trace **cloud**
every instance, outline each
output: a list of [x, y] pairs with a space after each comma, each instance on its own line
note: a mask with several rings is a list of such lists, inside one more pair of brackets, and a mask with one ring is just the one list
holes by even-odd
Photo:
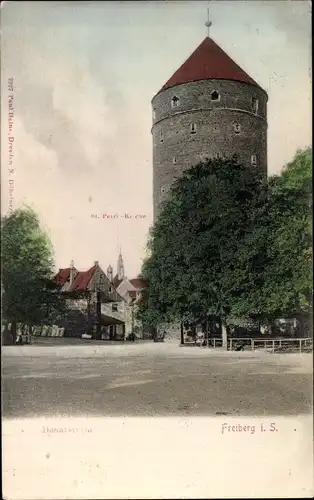
[[[26, 201], [36, 207], [50, 233], [55, 248], [58, 266], [73, 259], [82, 267], [97, 259], [106, 266], [115, 262], [118, 242], [122, 244], [129, 276], [138, 271], [152, 214], [152, 158], [150, 98], [192, 50], [201, 36], [198, 22], [202, 23], [203, 4], [199, 2], [174, 5], [160, 4], [157, 8], [153, 3], [124, 5], [113, 2], [71, 2], [8, 2], [2, 10], [2, 124], [7, 122], [6, 89], [7, 78], [14, 77], [15, 92], [14, 161], [16, 172], [15, 204]], [[310, 141], [310, 92], [306, 71], [310, 65], [308, 47], [310, 17], [300, 2], [236, 2], [213, 2], [213, 32], [220, 44], [263, 85], [269, 86], [269, 158], [270, 172], [278, 171], [294, 154], [295, 150]], [[144, 222], [119, 221], [91, 221], [90, 212], [146, 213], [147, 218]], [[2, 153], [3, 177], [7, 176], [7, 152], [4, 146]], [[6, 126], [2, 126], [2, 144], [6, 144]], [[4, 178], [3, 202], [6, 207], [7, 190]], [[247, 50], [248, 36], [252, 41], [252, 50]]]
[[[143, 126], [133, 103], [129, 100], [128, 89], [123, 88], [115, 78], [106, 58], [97, 65], [97, 58], [93, 56], [93, 43], [89, 47], [89, 52], [77, 55], [70, 42], [71, 38], [64, 27], [57, 29], [37, 29], [30, 22], [21, 29], [7, 27], [3, 47], [3, 83], [10, 76], [14, 77], [15, 94], [14, 141], [14, 164], [16, 171], [14, 190], [14, 206], [19, 207], [23, 203], [30, 205], [36, 210], [56, 249], [57, 266], [62, 266], [74, 258], [79, 266], [85, 267], [98, 258], [105, 267], [115, 260], [118, 239], [128, 254], [131, 273], [139, 269], [139, 262], [146, 239], [151, 201], [146, 188], [150, 173], [147, 164], [150, 153], [149, 144], [143, 147]], [[91, 212], [147, 213], [148, 219], [143, 221], [99, 222], [91, 221]], [[3, 178], [4, 185], [2, 203], [4, 211], [8, 205], [7, 172], [5, 168]], [[8, 110], [6, 104], [2, 108], [2, 123], [6, 123]], [[7, 150], [2, 148], [3, 164], [7, 165]], [[7, 132], [3, 126], [2, 133], [5, 142]]]

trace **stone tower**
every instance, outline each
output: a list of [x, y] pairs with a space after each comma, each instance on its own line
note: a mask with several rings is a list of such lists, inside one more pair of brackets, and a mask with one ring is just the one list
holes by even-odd
[[153, 117], [152, 133], [153, 137], [153, 177], [154, 221], [159, 215], [160, 205], [166, 198], [172, 183], [181, 175], [184, 170], [193, 166], [205, 159], [219, 155], [229, 157], [237, 153], [239, 161], [260, 169], [267, 175], [267, 93], [224, 52], [211, 38], [206, 37], [194, 52], [172, 76], [152, 99]]

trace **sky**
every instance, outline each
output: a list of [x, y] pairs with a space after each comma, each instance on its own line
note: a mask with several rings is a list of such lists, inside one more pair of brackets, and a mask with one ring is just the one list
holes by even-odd
[[[122, 252], [127, 277], [133, 278], [140, 272], [153, 215], [152, 180], [152, 118], [151, 99], [206, 36], [207, 6], [213, 23], [210, 35], [244, 70], [268, 92], [268, 175], [279, 173], [285, 163], [292, 159], [297, 149], [311, 145], [311, 9], [308, 0], [298, 1], [234, 1], [214, 0], [210, 2], [131, 2], [64, 2], [1, 2], [1, 41], [2, 63], [1, 86], [1, 196], [2, 214], [26, 204], [38, 213], [43, 229], [48, 233], [54, 247], [56, 268], [68, 267], [72, 259], [80, 270], [88, 269], [97, 260], [105, 271], [110, 263], [115, 271], [120, 247]], [[12, 127], [9, 132], [9, 111], [14, 115], [10, 122]], [[8, 135], [14, 138], [9, 149]]]

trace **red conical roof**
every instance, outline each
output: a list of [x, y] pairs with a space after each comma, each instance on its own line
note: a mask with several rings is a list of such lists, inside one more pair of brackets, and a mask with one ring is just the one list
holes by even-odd
[[189, 82], [208, 79], [221, 79], [238, 81], [260, 87], [257, 83], [234, 62], [211, 38], [206, 37], [203, 41], [192, 54], [163, 86], [161, 91], [171, 87]]

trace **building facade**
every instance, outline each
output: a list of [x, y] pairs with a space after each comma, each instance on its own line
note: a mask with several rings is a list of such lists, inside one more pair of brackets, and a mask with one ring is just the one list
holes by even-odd
[[[126, 334], [135, 333], [138, 338], [143, 337], [143, 330], [141, 322], [137, 318], [137, 314], [138, 301], [140, 300], [142, 291], [147, 285], [146, 281], [139, 277], [131, 279], [129, 279], [125, 276], [124, 269], [124, 263], [121, 251], [120, 249], [118, 260], [116, 274], [113, 278], [113, 270], [111, 264], [107, 270], [107, 277], [112, 283], [117, 293], [122, 297], [123, 301], [118, 304], [118, 312], [124, 315], [125, 331]], [[107, 304], [102, 306], [108, 315], [110, 306]]]
[[64, 294], [67, 301], [68, 311], [62, 322], [66, 336], [75, 336], [80, 337], [85, 334], [93, 335], [96, 338], [104, 338], [110, 340], [123, 339], [126, 331], [130, 328], [126, 322], [128, 321], [127, 306], [125, 301], [119, 294], [107, 276], [96, 261], [92, 267], [86, 271], [79, 271], [74, 267], [73, 260], [69, 268], [60, 269], [53, 281], [60, 287], [60, 292]]
[[267, 93], [224, 52], [211, 38], [206, 37], [196, 50], [165, 84], [152, 100], [153, 116], [152, 134], [153, 138], [153, 181], [154, 221], [158, 217], [163, 201], [168, 198], [172, 183], [187, 169], [205, 160], [216, 156], [229, 157], [237, 155], [240, 162], [262, 170], [267, 176]]

